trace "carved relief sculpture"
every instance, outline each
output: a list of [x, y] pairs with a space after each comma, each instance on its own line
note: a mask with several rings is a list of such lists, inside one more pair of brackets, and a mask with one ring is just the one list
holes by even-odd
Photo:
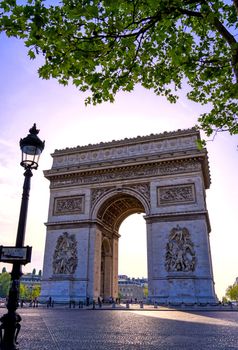
[[91, 206], [93, 206], [96, 201], [101, 197], [108, 191], [109, 191], [114, 187], [105, 187], [107, 188], [92, 189], [91, 194]]
[[81, 196], [67, 197], [63, 197], [55, 198], [54, 207], [54, 215], [58, 215], [75, 214], [79, 214], [84, 212], [84, 197], [82, 194]]
[[[136, 184], [128, 186], [122, 186], [122, 189], [126, 188], [133, 189], [141, 193], [148, 201], [149, 203], [150, 199], [150, 188], [148, 183], [142, 183], [140, 184]], [[104, 196], [106, 193], [115, 188], [116, 187], [111, 186], [111, 187], [100, 188], [92, 189], [91, 202], [91, 206], [93, 206], [97, 200]]]
[[72, 274], [75, 272], [77, 265], [78, 261], [77, 254], [77, 242], [74, 234], [70, 235], [66, 232], [65, 232], [58, 238], [57, 242], [53, 257], [53, 274]]
[[176, 272], [180, 271], [185, 272], [190, 272], [195, 270], [196, 260], [194, 246], [193, 242], [191, 241], [189, 232], [187, 228], [182, 228], [178, 226], [172, 229], [169, 236], [169, 241], [166, 246], [165, 267], [168, 272]]
[[158, 201], [160, 205], [168, 205], [178, 203], [185, 203], [194, 202], [195, 200], [195, 193], [194, 186], [193, 184], [190, 184], [186, 185], [174, 186], [166, 187], [162, 187], [158, 189], [159, 192]]
[[130, 188], [132, 188], [139, 192], [143, 195], [145, 196], [149, 203], [150, 199], [150, 187], [148, 183], [142, 183], [140, 184], [131, 185]]

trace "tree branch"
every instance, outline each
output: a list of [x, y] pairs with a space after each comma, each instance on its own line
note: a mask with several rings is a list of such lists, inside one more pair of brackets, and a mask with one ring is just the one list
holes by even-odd
[[237, 14], [238, 17], [238, 0], [233, 0], [233, 3], [235, 7]]
[[182, 14], [184, 14], [190, 16], [202, 18], [204, 17], [201, 12], [193, 11], [185, 9], [180, 8], [176, 9]]

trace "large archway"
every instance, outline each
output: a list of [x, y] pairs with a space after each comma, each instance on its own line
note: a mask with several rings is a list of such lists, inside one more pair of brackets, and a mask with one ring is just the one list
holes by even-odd
[[[50, 181], [50, 199], [44, 262], [41, 299], [46, 299], [50, 294], [56, 301], [95, 299], [100, 295], [116, 297], [118, 292], [118, 250], [119, 228], [124, 219], [134, 213], [145, 213], [147, 243], [149, 300], [161, 302], [212, 302], [216, 300], [213, 277], [209, 239], [210, 226], [205, 197], [205, 190], [211, 184], [206, 150], [197, 150], [197, 141], [200, 137], [199, 132], [194, 129], [109, 142], [62, 150], [55, 150], [52, 169], [45, 171], [45, 175]], [[59, 261], [62, 255], [67, 256], [67, 261]], [[58, 265], [63, 263], [68, 266], [59, 269]]]
[[118, 191], [111, 191], [106, 200], [95, 204], [94, 211], [97, 211], [97, 220], [99, 228], [101, 232], [101, 254], [100, 291], [100, 295], [105, 301], [111, 297], [116, 298], [118, 295], [118, 259], [119, 233], [119, 229], [122, 223], [126, 218], [135, 213], [144, 213], [145, 209], [141, 201], [136, 197], [140, 197], [139, 193], [134, 194], [134, 191], [126, 189]]
[[119, 229], [119, 250], [118, 273], [121, 278], [124, 279], [127, 277], [136, 279], [140, 278], [147, 279], [148, 275], [147, 251], [146, 222], [144, 218], [145, 213], [137, 213], [131, 215], [124, 220], [121, 225]]

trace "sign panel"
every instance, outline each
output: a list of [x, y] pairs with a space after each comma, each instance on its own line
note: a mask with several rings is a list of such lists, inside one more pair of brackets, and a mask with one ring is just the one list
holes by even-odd
[[2, 262], [11, 263], [18, 262], [24, 265], [25, 264], [31, 261], [31, 257], [32, 247], [27, 246], [25, 247], [8, 247], [0, 246], [0, 261]]

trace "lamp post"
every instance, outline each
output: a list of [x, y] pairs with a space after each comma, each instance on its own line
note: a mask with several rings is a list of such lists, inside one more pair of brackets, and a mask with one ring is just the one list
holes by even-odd
[[[30, 261], [29, 255], [31, 251], [31, 247], [24, 247], [25, 232], [27, 215], [28, 203], [30, 188], [30, 182], [32, 175], [32, 169], [37, 169], [40, 155], [44, 148], [44, 142], [39, 139], [37, 135], [39, 131], [36, 127], [35, 123], [26, 137], [20, 140], [20, 146], [22, 153], [21, 165], [25, 170], [24, 175], [25, 177], [23, 187], [23, 191], [18, 226], [16, 241], [15, 247], [2, 247], [1, 256], [1, 261], [12, 262], [13, 264], [11, 275], [11, 286], [9, 292], [7, 304], [8, 312], [2, 316], [0, 320], [3, 323], [0, 325], [1, 335], [0, 349], [5, 350], [15, 350], [19, 349], [17, 345], [17, 337], [21, 327], [20, 323], [21, 319], [20, 315], [16, 311], [18, 307], [20, 276], [21, 278], [22, 272], [21, 265]], [[4, 252], [8, 251], [5, 254], [6, 259], [4, 261]]]

